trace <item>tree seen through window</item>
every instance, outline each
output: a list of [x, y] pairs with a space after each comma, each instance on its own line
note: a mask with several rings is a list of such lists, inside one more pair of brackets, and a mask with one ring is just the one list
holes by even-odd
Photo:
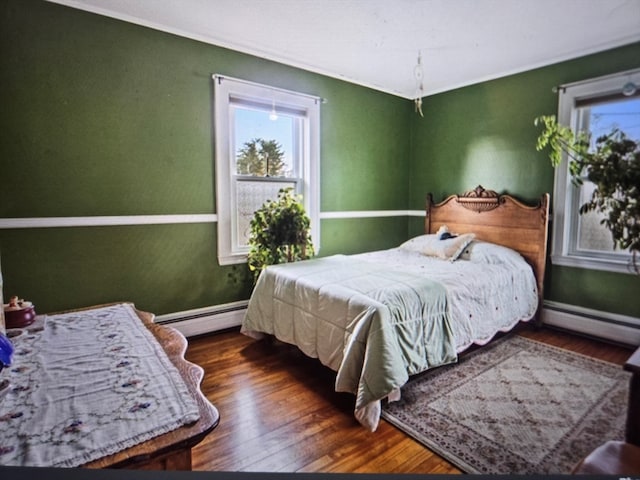
[[280, 144], [275, 140], [267, 140], [260, 138], [256, 138], [244, 143], [244, 146], [239, 150], [236, 161], [237, 170], [237, 174], [268, 177], [279, 177], [286, 176], [285, 170], [287, 166], [284, 160], [284, 153]]

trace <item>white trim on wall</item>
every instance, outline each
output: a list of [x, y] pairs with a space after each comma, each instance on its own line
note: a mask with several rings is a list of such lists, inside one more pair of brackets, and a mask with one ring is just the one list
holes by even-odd
[[320, 219], [333, 219], [356, 218], [400, 217], [403, 216], [425, 216], [425, 211], [397, 210], [387, 210], [383, 211], [344, 211], [322, 212], [320, 214]]
[[409, 210], [407, 213], [408, 216], [423, 217], [427, 216], [426, 215], [426, 210]]
[[95, 216], [73, 217], [43, 217], [21, 218], [0, 218], [0, 229], [45, 228], [70, 227], [110, 226], [125, 225], [179, 224], [186, 223], [211, 223], [217, 221], [217, 215], [213, 214], [177, 214], [175, 215], [140, 215], [118, 216]]
[[[219, 217], [215, 214], [175, 214], [173, 215], [139, 215], [117, 216], [88, 216], [66, 217], [39, 217], [17, 218], [0, 218], [0, 229], [47, 228], [70, 227], [84, 227], [130, 225], [178, 224], [197, 223], [216, 223]], [[425, 211], [419, 210], [415, 211], [409, 210], [390, 210], [386, 211], [356, 211], [320, 212], [320, 219], [360, 218], [414, 216], [425, 217]]]

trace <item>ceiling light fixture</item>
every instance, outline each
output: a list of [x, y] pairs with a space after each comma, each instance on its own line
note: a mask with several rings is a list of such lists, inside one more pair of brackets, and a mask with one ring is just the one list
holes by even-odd
[[424, 96], [424, 92], [423, 79], [424, 75], [422, 63], [421, 53], [422, 52], [418, 51], [417, 63], [414, 69], [414, 75], [416, 82], [416, 92], [414, 100], [415, 110], [422, 117], [424, 117], [422, 110], [422, 97]]

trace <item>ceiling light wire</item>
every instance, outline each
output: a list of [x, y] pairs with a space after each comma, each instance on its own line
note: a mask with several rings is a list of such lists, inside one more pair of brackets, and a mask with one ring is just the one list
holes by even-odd
[[418, 51], [417, 63], [414, 69], [414, 75], [416, 82], [416, 94], [414, 100], [415, 111], [422, 117], [424, 117], [422, 110], [422, 98], [424, 95], [424, 88], [423, 81], [424, 73], [422, 63], [422, 58], [421, 53], [422, 52]]

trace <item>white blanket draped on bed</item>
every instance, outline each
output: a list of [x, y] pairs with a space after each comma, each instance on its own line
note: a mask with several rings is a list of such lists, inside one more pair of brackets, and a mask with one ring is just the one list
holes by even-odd
[[266, 333], [275, 335], [279, 340], [297, 345], [303, 352], [337, 371], [336, 390], [356, 394], [356, 417], [371, 430], [376, 430], [379, 416], [379, 401], [405, 384], [410, 374], [455, 361], [456, 355], [446, 306], [446, 293], [442, 285], [427, 278], [346, 256], [337, 255], [291, 264], [271, 266], [262, 272], [248, 308], [242, 331], [247, 334]]
[[355, 258], [368, 261], [394, 269], [401, 269], [412, 274], [425, 276], [440, 283], [446, 288], [453, 332], [458, 353], [462, 352], [473, 344], [483, 345], [489, 342], [497, 332], [511, 330], [518, 322], [529, 320], [534, 316], [538, 306], [538, 296], [536, 280], [531, 267], [517, 252], [489, 243], [475, 242], [475, 247], [471, 255], [453, 262], [442, 260], [397, 248], [354, 255]]

